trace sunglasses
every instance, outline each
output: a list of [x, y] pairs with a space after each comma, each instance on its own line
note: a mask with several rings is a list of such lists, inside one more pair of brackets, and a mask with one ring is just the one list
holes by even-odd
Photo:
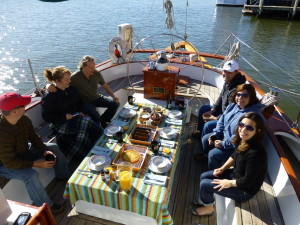
[[246, 128], [246, 130], [251, 132], [254, 131], [254, 127], [249, 125], [247, 125], [241, 122], [240, 121], [238, 125], [240, 129], [241, 128], [247, 127]]
[[238, 93], [237, 92], [236, 97], [248, 98], [249, 96], [249, 94], [242, 93]]

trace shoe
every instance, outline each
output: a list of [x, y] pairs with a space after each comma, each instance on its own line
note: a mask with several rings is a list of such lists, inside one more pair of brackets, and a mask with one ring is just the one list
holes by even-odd
[[201, 138], [202, 136], [202, 132], [197, 130], [193, 132], [192, 133], [192, 137], [197, 138]]
[[191, 211], [193, 212], [191, 213], [197, 216], [212, 216], [214, 214], [214, 210], [213, 210], [210, 212], [205, 212], [207, 210], [204, 210], [207, 206], [203, 206], [205, 207], [200, 207], [200, 208], [200, 209], [204, 209], [200, 211], [205, 211], [201, 213], [198, 213], [197, 208], [199, 208], [199, 207], [194, 207], [193, 207]]
[[64, 205], [62, 204], [63, 205], [55, 204], [55, 203], [50, 207], [52, 214], [55, 214], [53, 215], [60, 213], [64, 211]]
[[204, 161], [208, 160], [208, 159], [207, 155], [206, 155], [202, 153], [196, 153], [198, 154], [194, 154], [194, 159], [201, 162]]

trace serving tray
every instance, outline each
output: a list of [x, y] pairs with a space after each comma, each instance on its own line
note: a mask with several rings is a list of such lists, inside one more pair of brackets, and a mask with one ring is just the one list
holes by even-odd
[[138, 162], [132, 163], [134, 172], [135, 171], [139, 171], [141, 169], [144, 162], [147, 154], [148, 148], [144, 146], [134, 145], [127, 144], [123, 144], [121, 148], [116, 156], [113, 161], [112, 164], [117, 166], [122, 162], [124, 161], [121, 156], [124, 151], [129, 149], [133, 149], [138, 151], [141, 155], [141, 156]]
[[[154, 139], [156, 135], [157, 131], [157, 127], [155, 126], [141, 124], [137, 124], [133, 130], [132, 131], [129, 137], [130, 142], [133, 143], [145, 145], [150, 145], [151, 143]], [[136, 136], [134, 136], [138, 129], [143, 129], [151, 131], [149, 137], [145, 140], [141, 140], [133, 138]]]

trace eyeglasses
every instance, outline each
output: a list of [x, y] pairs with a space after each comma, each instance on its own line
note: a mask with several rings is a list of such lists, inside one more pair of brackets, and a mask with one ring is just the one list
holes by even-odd
[[254, 127], [249, 125], [247, 125], [241, 122], [240, 121], [238, 125], [240, 129], [241, 128], [247, 127], [246, 128], [246, 130], [251, 132], [254, 131]]
[[248, 98], [249, 96], [249, 94], [242, 93], [238, 93], [237, 92], [236, 97]]

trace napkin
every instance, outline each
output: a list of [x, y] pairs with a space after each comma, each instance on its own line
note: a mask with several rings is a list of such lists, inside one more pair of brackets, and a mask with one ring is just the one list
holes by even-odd
[[143, 180], [145, 184], [153, 185], [164, 186], [166, 185], [167, 177], [168, 176], [159, 175], [148, 173], [147, 173], [144, 178]]
[[98, 153], [103, 153], [108, 155], [109, 156], [111, 155], [112, 151], [112, 149], [105, 148], [97, 146], [94, 146], [92, 149], [91, 153], [97, 154]]
[[182, 120], [167, 118], [166, 118], [165, 122], [169, 124], [177, 125], [181, 126], [182, 124]]
[[174, 148], [176, 143], [175, 141], [166, 140], [164, 139], [157, 139], [157, 141], [160, 141], [161, 145], [167, 147]]

